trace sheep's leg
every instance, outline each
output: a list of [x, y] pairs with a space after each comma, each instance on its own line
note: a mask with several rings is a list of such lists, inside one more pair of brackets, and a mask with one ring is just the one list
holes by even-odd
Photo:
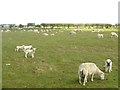
[[34, 54], [32, 54], [32, 58], [34, 58]]
[[27, 58], [27, 52], [25, 55], [25, 58]]
[[19, 49], [17, 47], [16, 51], [18, 52]]
[[93, 81], [94, 74], [92, 74], [91, 81]]
[[111, 66], [111, 72], [112, 70], [112, 64]]
[[112, 70], [112, 66], [109, 67], [109, 72], [113, 71]]
[[78, 70], [79, 80], [80, 85], [81, 83], [81, 79], [80, 72]]
[[108, 67], [105, 67], [105, 72], [109, 71], [108, 70]]
[[87, 75], [85, 75], [83, 84], [85, 87], [85, 83], [87, 82]]

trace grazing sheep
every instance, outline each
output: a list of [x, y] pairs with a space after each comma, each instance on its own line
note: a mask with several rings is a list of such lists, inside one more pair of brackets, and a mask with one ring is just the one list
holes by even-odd
[[56, 34], [52, 33], [51, 36], [54, 36]]
[[30, 49], [24, 50], [25, 56], [26, 59], [28, 56], [28, 55], [32, 56], [33, 59], [34, 57], [34, 56], [36, 48], [34, 48]]
[[48, 36], [48, 34], [47, 33], [43, 33], [44, 36]]
[[98, 38], [103, 38], [103, 34], [98, 33], [98, 35], [97, 33]]
[[87, 81], [87, 79], [88, 75], [92, 75], [91, 80], [92, 82], [93, 80], [93, 78], [94, 74], [98, 74], [101, 78], [102, 81], [104, 78], [104, 73], [95, 65], [97, 64], [91, 63], [84, 63], [80, 64], [78, 72], [79, 78], [79, 82], [81, 85], [81, 81], [82, 77], [84, 81], [83, 84], [84, 86]]
[[24, 45], [20, 46], [16, 46], [15, 51], [17, 52], [21, 50], [23, 51], [24, 47]]
[[75, 35], [77, 33], [74, 31], [70, 31], [71, 36], [72, 35]]
[[118, 37], [118, 34], [114, 32], [111, 32], [111, 39], [114, 35], [114, 37]]
[[105, 62], [105, 72], [111, 72], [112, 70], [112, 61], [109, 59], [108, 58]]

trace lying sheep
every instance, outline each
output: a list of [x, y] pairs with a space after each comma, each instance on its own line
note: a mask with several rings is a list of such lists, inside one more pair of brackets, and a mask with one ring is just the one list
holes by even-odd
[[98, 35], [97, 33], [98, 38], [103, 38], [103, 34], [98, 33]]
[[24, 45], [21, 46], [16, 46], [15, 51], [17, 52], [21, 50], [22, 52], [24, 48]]
[[93, 78], [94, 74], [98, 74], [100, 77], [102, 81], [104, 78], [104, 72], [101, 71], [96, 65], [97, 64], [91, 63], [83, 63], [81, 64], [80, 64], [78, 72], [79, 78], [79, 82], [81, 85], [81, 81], [82, 77], [84, 80], [83, 84], [84, 86], [87, 81], [87, 79], [88, 75], [92, 75], [91, 80], [92, 82], [93, 80]]
[[27, 55], [32, 56], [33, 59], [34, 57], [34, 56], [36, 48], [34, 48], [25, 50], [24, 49], [25, 57], [26, 58], [29, 56]]
[[112, 70], [112, 61], [109, 59], [108, 58], [105, 62], [105, 72], [111, 72]]
[[118, 34], [114, 32], [111, 32], [111, 38], [114, 37], [118, 37]]

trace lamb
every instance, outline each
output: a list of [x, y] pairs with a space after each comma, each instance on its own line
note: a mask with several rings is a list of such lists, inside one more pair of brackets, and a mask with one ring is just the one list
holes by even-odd
[[30, 46], [24, 46], [23, 49], [25, 50], [33, 48], [32, 47], [32, 45], [28, 45]]
[[34, 56], [36, 48], [34, 48], [30, 49], [24, 50], [25, 56], [26, 59], [28, 56], [28, 55], [32, 56], [33, 59], [34, 57]]
[[112, 61], [109, 59], [108, 58], [105, 62], [105, 67], [104, 65], [105, 69], [105, 72], [111, 72], [112, 70]]
[[114, 32], [111, 32], [111, 39], [114, 35], [114, 37], [118, 37], [118, 34]]
[[24, 47], [24, 45], [20, 46], [16, 46], [15, 51], [17, 52], [21, 50], [23, 51]]
[[84, 86], [87, 81], [87, 79], [88, 75], [92, 75], [91, 80], [92, 82], [93, 80], [93, 78], [94, 74], [98, 74], [100, 77], [102, 81], [104, 78], [104, 72], [103, 72], [97, 67], [95, 63], [84, 63], [80, 64], [78, 72], [79, 78], [79, 82], [81, 85], [81, 79], [85, 80], [84, 81], [83, 84]]
[[98, 33], [98, 35], [97, 33], [98, 38], [103, 38], [103, 34]]

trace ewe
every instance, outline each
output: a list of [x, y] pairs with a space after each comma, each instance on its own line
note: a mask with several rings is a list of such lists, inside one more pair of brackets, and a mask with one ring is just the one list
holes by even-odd
[[114, 32], [111, 32], [111, 38], [114, 37], [118, 37], [118, 34]]
[[94, 74], [98, 74], [100, 77], [102, 81], [104, 78], [104, 72], [101, 71], [96, 65], [97, 64], [91, 63], [83, 63], [81, 64], [80, 64], [78, 72], [79, 78], [79, 82], [81, 85], [81, 81], [82, 77], [84, 80], [83, 84], [84, 86], [87, 81], [87, 79], [88, 75], [92, 75], [91, 80], [92, 82], [93, 80], [93, 78]]

